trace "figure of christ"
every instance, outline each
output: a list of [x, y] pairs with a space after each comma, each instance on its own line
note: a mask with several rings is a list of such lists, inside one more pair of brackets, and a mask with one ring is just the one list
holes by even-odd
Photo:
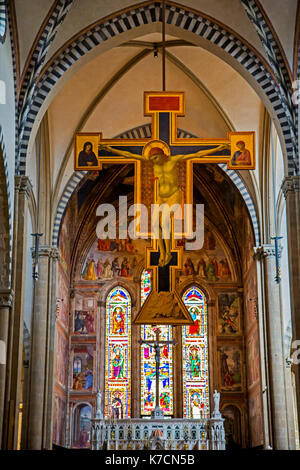
[[[154, 179], [158, 181], [158, 186], [157, 203], [160, 205], [165, 204], [171, 208], [182, 204], [183, 194], [179, 186], [177, 162], [186, 161], [195, 158], [203, 158], [208, 155], [217, 152], [230, 148], [228, 144], [223, 144], [210, 150], [202, 150], [198, 152], [184, 155], [167, 156], [161, 147], [153, 147], [149, 153], [149, 158], [153, 164]], [[171, 249], [172, 230], [169, 223], [167, 224], [162, 222], [161, 213], [158, 213], [159, 220], [153, 221], [154, 225], [158, 224], [159, 228], [159, 235], [158, 242], [160, 255], [159, 260], [159, 266], [163, 267], [169, 264], [172, 258]], [[99, 149], [108, 151], [115, 154], [123, 156], [125, 158], [141, 161], [147, 161], [146, 156], [136, 154], [123, 150], [116, 149], [108, 145], [100, 144]], [[170, 215], [174, 217], [174, 212], [171, 210]]]

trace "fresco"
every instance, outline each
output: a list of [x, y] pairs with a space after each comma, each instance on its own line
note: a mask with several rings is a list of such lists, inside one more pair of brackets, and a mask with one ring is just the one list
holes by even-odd
[[244, 236], [244, 241], [245, 239], [243, 246], [244, 250], [243, 261], [243, 266], [244, 274], [247, 273], [250, 268], [253, 261], [254, 250], [253, 248], [255, 243], [254, 242], [254, 238], [251, 223], [248, 217], [243, 217], [244, 222], [245, 224], [244, 231], [245, 235]]
[[69, 350], [69, 346], [68, 341], [60, 330], [57, 330], [57, 342], [56, 353], [55, 370], [55, 374], [57, 382], [58, 383], [66, 389], [67, 384], [66, 380], [67, 374], [68, 354]]
[[57, 317], [66, 330], [68, 330], [69, 324], [69, 286], [62, 268], [60, 264], [58, 265], [57, 286], [57, 294], [56, 292], [57, 300]]
[[246, 331], [250, 331], [252, 327], [258, 323], [258, 318], [257, 295], [257, 285], [256, 272], [255, 265], [253, 265], [248, 274], [246, 280], [244, 284], [244, 294], [245, 316], [245, 327]]
[[129, 280], [133, 280], [134, 271], [138, 263], [144, 258], [145, 248], [148, 243], [144, 240], [135, 240], [133, 241], [128, 238], [125, 240], [97, 240], [92, 246], [85, 260], [81, 274], [81, 280], [90, 281], [95, 281], [99, 280], [104, 281], [108, 281], [117, 278], [126, 278]]
[[252, 332], [246, 339], [247, 363], [247, 378], [248, 386], [251, 387], [260, 380], [260, 355], [259, 353], [260, 349], [258, 331], [256, 327]]
[[250, 446], [255, 447], [263, 444], [264, 440], [263, 433], [263, 414], [261, 398], [261, 392], [259, 388], [252, 396], [249, 396], [249, 416], [250, 438]]
[[78, 405], [74, 411], [74, 422], [76, 427], [74, 430], [73, 448], [89, 448], [90, 444], [90, 432], [91, 426], [92, 410], [91, 406], [87, 405]]
[[72, 389], [75, 391], [90, 391], [93, 389], [94, 363], [94, 350], [93, 346], [81, 346], [77, 345], [79, 346], [75, 346], [73, 356], [73, 378]]
[[221, 335], [231, 335], [229, 336], [240, 334], [241, 308], [239, 295], [236, 293], [222, 293], [218, 295], [218, 334]]
[[65, 442], [64, 443], [65, 428], [66, 406], [66, 402], [59, 396], [56, 395], [54, 399], [53, 422], [53, 442], [58, 445], [63, 446]]
[[96, 331], [96, 321], [97, 303], [96, 299], [92, 297], [82, 296], [76, 294], [75, 299], [75, 310], [73, 318], [73, 330], [74, 334], [79, 335], [95, 335]]
[[183, 268], [180, 274], [180, 278], [185, 278], [189, 276], [198, 276], [210, 282], [218, 282], [216, 281], [224, 282], [232, 280], [232, 275], [228, 261], [223, 249], [217, 241], [213, 232], [209, 229], [205, 229], [204, 242], [202, 249], [192, 251], [185, 251], [183, 257]]
[[69, 206], [64, 216], [59, 237], [59, 248], [61, 256], [60, 263], [67, 274], [69, 273], [70, 263], [70, 232], [69, 228], [71, 223], [71, 210]]
[[234, 345], [227, 345], [218, 348], [219, 354], [219, 361], [220, 383], [221, 391], [225, 391], [238, 392], [242, 391], [242, 358], [241, 347]]

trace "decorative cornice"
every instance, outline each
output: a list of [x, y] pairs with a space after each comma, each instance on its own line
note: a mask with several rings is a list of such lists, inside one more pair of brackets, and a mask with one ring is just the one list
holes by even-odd
[[287, 177], [284, 179], [282, 184], [281, 189], [284, 195], [285, 199], [287, 199], [288, 194], [292, 192], [292, 193], [299, 192], [300, 186], [300, 175], [294, 175], [296, 176], [291, 176]]
[[[55, 260], [59, 260], [61, 255], [60, 254], [60, 250], [56, 247], [52, 247], [48, 245], [41, 245], [39, 246], [38, 255], [40, 257], [46, 257], [51, 258]], [[34, 247], [31, 249], [32, 253], [32, 257], [35, 258], [35, 249]]]
[[13, 300], [14, 296], [14, 291], [11, 289], [0, 289], [0, 308], [11, 307], [12, 305]]
[[28, 198], [33, 188], [32, 184], [28, 176], [22, 176], [16, 175], [15, 178], [15, 191], [19, 193], [25, 193]]

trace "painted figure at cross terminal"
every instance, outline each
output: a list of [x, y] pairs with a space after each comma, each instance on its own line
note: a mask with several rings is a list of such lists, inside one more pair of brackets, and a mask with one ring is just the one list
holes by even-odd
[[96, 156], [93, 150], [93, 146], [91, 142], [90, 143], [89, 141], [84, 143], [83, 150], [79, 153], [78, 160], [78, 165], [82, 167], [87, 167], [85, 166], [93, 167], [98, 166], [98, 161]]
[[251, 155], [249, 150], [245, 148], [245, 142], [241, 140], [236, 143], [236, 145], [238, 149], [234, 154], [231, 161], [231, 165], [235, 166], [242, 165], [251, 165]]
[[[121, 156], [125, 158], [142, 161], [152, 160], [153, 166], [154, 178], [158, 183], [158, 187], [157, 204], [161, 205], [165, 204], [170, 208], [176, 205], [182, 206], [183, 197], [183, 193], [179, 186], [178, 175], [178, 170], [177, 163], [181, 161], [186, 161], [190, 159], [202, 157], [230, 148], [229, 144], [223, 144], [209, 150], [202, 150], [198, 152], [185, 155], [167, 155], [165, 151], [158, 146], [150, 148], [149, 157], [132, 153], [124, 150], [120, 150], [104, 144], [101, 144], [99, 148]], [[159, 226], [159, 252], [160, 250], [159, 266], [165, 266], [169, 264], [172, 258], [171, 249], [171, 241], [172, 237], [170, 224], [163, 223], [161, 214], [157, 213], [158, 221], [152, 220], [153, 224]]]

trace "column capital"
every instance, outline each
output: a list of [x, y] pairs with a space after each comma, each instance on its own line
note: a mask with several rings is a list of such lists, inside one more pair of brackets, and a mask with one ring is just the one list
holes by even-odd
[[[41, 245], [39, 246], [38, 255], [40, 257], [47, 257], [51, 258], [55, 260], [59, 260], [60, 258], [60, 250], [56, 247], [52, 247], [48, 245]], [[33, 246], [31, 249], [32, 253], [32, 257], [35, 258], [35, 249]]]
[[11, 307], [14, 296], [14, 291], [11, 289], [0, 289], [0, 308], [7, 307]]
[[[275, 246], [271, 244], [265, 244], [254, 248], [254, 253], [255, 251], [254, 258], [260, 260], [267, 257], [271, 256], [275, 256]], [[282, 250], [282, 246], [279, 246], [278, 253], [280, 258]]]
[[299, 192], [300, 188], [300, 175], [293, 175], [295, 176], [285, 177], [284, 179], [281, 186], [281, 189], [284, 195], [285, 199], [287, 198], [289, 192]]
[[16, 175], [15, 178], [15, 190], [20, 193], [25, 193], [27, 197], [29, 196], [31, 191], [33, 187], [31, 182], [28, 176], [22, 176]]
[[52, 247], [51, 250], [50, 257], [55, 260], [58, 261], [61, 259], [61, 253], [59, 249], [60, 248], [54, 247]]

